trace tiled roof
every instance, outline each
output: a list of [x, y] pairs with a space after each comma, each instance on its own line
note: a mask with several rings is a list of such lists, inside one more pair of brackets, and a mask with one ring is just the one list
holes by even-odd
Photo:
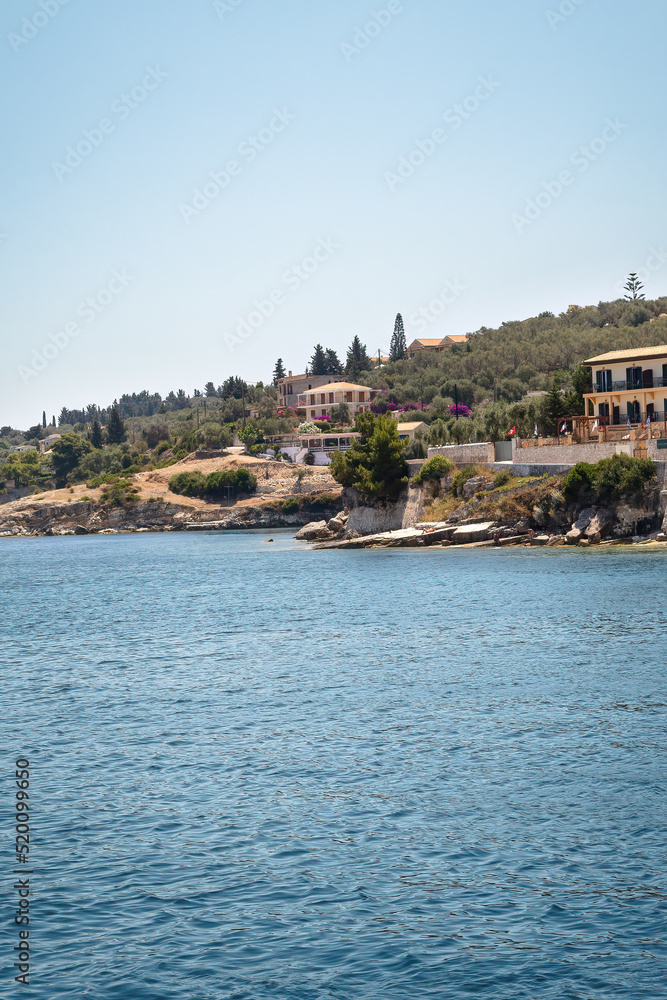
[[645, 359], [664, 356], [667, 355], [667, 345], [660, 345], [662, 346], [636, 348], [612, 351], [586, 360], [583, 363], [587, 365], [624, 360]]

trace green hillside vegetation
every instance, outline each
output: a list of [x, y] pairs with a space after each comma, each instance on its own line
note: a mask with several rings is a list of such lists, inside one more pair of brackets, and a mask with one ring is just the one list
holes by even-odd
[[[346, 353], [355, 381], [380, 391], [374, 404], [404, 408], [400, 420], [423, 420], [426, 426], [404, 450], [405, 458], [424, 457], [427, 445], [503, 439], [513, 426], [518, 436], [531, 437], [537, 424], [538, 434], [554, 435], [560, 418], [584, 412], [583, 394], [590, 386], [590, 370], [581, 365], [586, 358], [615, 349], [667, 344], [667, 297], [650, 300], [600, 302], [598, 306], [572, 307], [557, 317], [548, 312], [526, 320], [504, 322], [498, 329], [481, 328], [464, 344], [456, 345], [441, 354], [425, 351], [410, 360], [402, 358], [377, 367], [357, 336]], [[221, 449], [240, 438], [254, 454], [265, 449], [269, 438], [293, 435], [304, 417], [303, 411], [279, 412], [274, 384], [247, 384], [237, 376], [229, 376], [217, 388], [211, 380], [190, 396], [182, 388], [163, 397], [147, 390], [123, 395], [105, 408], [93, 403], [78, 411], [63, 407], [57, 422], [54, 415], [45, 427], [46, 415], [24, 432], [8, 426], [0, 427], [0, 482], [14, 480], [18, 485], [38, 488], [80, 482], [106, 473], [127, 475], [172, 464], [198, 448]], [[47, 453], [9, 454], [10, 447], [37, 443], [56, 431], [68, 439]], [[455, 417], [450, 412], [456, 394], [459, 403], [470, 408], [472, 415]], [[343, 427], [350, 416], [343, 409], [332, 416]], [[546, 392], [547, 396], [525, 397], [529, 389]], [[327, 347], [325, 358], [334, 358], [335, 351]]]

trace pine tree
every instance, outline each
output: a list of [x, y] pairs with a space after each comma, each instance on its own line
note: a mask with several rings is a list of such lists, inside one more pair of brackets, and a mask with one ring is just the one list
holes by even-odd
[[126, 437], [126, 431], [124, 423], [120, 416], [117, 408], [113, 407], [110, 412], [106, 429], [106, 434], [108, 443], [113, 444], [119, 444], [125, 441]]
[[206, 397], [211, 398], [217, 395], [214, 383], [210, 381], [205, 384], [204, 390]]
[[46, 415], [45, 411], [43, 411], [42, 420], [42, 427], [45, 428], [47, 427], [47, 422]]
[[394, 329], [390, 344], [390, 361], [395, 361], [400, 360], [406, 356], [407, 352], [407, 345], [402, 316], [399, 312], [396, 317]]
[[361, 373], [370, 369], [371, 365], [370, 360], [367, 353], [366, 346], [362, 344], [358, 336], [355, 336], [347, 352], [346, 361], [345, 374], [348, 379], [358, 378]]
[[274, 369], [273, 376], [273, 382], [274, 386], [277, 385], [278, 380], [286, 377], [286, 372], [283, 363], [282, 358], [278, 358]]
[[549, 430], [556, 434], [558, 433], [558, 423], [561, 417], [565, 416], [565, 402], [564, 397], [555, 378], [550, 389], [544, 399], [544, 413], [545, 421]]
[[314, 353], [310, 360], [309, 367], [310, 374], [314, 376], [319, 375], [324, 375], [328, 374], [327, 367], [327, 361], [324, 349], [321, 344], [315, 345]]
[[630, 274], [625, 286], [624, 285], [624, 290], [629, 293], [624, 296], [626, 300], [631, 301], [642, 300], [646, 298], [642, 291], [643, 285], [639, 279], [637, 274], [633, 272]]
[[343, 370], [342, 365], [335, 350], [330, 348], [325, 351], [326, 374], [333, 375], [341, 375]]
[[102, 448], [103, 442], [103, 436], [101, 426], [97, 418], [93, 421], [90, 438], [91, 443], [96, 450]]

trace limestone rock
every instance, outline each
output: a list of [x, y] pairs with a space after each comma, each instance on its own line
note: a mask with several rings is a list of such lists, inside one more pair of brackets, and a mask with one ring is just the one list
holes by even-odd
[[590, 521], [585, 531], [585, 536], [594, 544], [602, 539], [610, 532], [612, 524], [612, 515], [608, 510], [604, 509], [598, 510]]
[[574, 545], [578, 543], [581, 538], [583, 534], [583, 530], [575, 526], [564, 536], [565, 540], [565, 544]]
[[318, 522], [312, 522], [300, 529], [295, 536], [296, 540], [311, 541], [319, 539], [327, 539], [331, 537], [331, 533], [328, 528], [326, 521], [323, 520]]
[[74, 535], [85, 535], [89, 534], [89, 530], [82, 525], [77, 524], [74, 528]]
[[595, 516], [594, 508], [584, 508], [579, 514], [576, 521], [574, 522], [573, 527], [582, 531], [583, 532], [589, 525]]
[[560, 535], [555, 535], [550, 537], [547, 543], [548, 547], [561, 545], [565, 544], [565, 540], [564, 536]]

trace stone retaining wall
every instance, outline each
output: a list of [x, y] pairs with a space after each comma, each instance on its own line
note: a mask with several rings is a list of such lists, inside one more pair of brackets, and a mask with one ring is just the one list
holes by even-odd
[[482, 443], [471, 443], [458, 445], [436, 446], [428, 448], [428, 458], [438, 455], [442, 455], [457, 465], [484, 464], [495, 462], [495, 449], [493, 443], [484, 442]]

